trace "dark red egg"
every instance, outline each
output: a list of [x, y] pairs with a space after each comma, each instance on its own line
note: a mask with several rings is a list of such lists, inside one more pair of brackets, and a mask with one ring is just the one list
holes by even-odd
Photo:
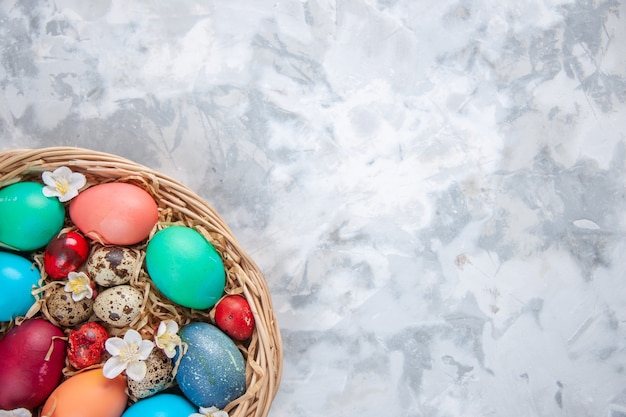
[[77, 232], [69, 231], [52, 239], [47, 246], [44, 255], [44, 269], [50, 277], [57, 280], [66, 278], [69, 273], [77, 270], [85, 263], [89, 253], [89, 244], [83, 235]]
[[248, 302], [244, 297], [237, 295], [227, 295], [220, 300], [216, 305], [215, 310], [215, 321], [218, 328], [232, 338], [240, 341], [244, 341], [251, 337], [254, 329], [255, 323], [254, 317]]
[[57, 386], [61, 379], [66, 357], [64, 335], [60, 329], [44, 319], [35, 318], [24, 321], [21, 325], [13, 327], [0, 341], [0, 410], [11, 410], [19, 408], [32, 409], [42, 404]]
[[96, 322], [87, 322], [75, 330], [73, 330], [69, 333], [67, 351], [68, 360], [73, 367], [77, 369], [82, 369], [100, 362], [105, 349], [105, 343], [109, 335], [107, 331], [103, 326]]

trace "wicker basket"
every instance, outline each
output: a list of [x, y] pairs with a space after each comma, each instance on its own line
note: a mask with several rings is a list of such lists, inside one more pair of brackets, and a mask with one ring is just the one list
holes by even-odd
[[[73, 147], [52, 147], [50, 148], [0, 151], [0, 188], [15, 182], [28, 180], [41, 181], [41, 173], [63, 166], [69, 167], [72, 171], [84, 174], [87, 178], [87, 185], [116, 181], [127, 182], [140, 186], [153, 195], [159, 206], [159, 223], [178, 222], [196, 228], [208, 238], [222, 256], [227, 274], [226, 294], [242, 294], [247, 300], [253, 312], [256, 325], [251, 339], [245, 343], [237, 342], [246, 362], [246, 375], [247, 389], [244, 395], [229, 404], [225, 409], [231, 417], [266, 417], [279, 386], [282, 368], [282, 344], [279, 330], [274, 315], [269, 290], [262, 274], [257, 266], [241, 247], [224, 221], [216, 211], [195, 193], [181, 183], [144, 166], [114, 155]], [[209, 321], [212, 312], [205, 312], [204, 317]]]

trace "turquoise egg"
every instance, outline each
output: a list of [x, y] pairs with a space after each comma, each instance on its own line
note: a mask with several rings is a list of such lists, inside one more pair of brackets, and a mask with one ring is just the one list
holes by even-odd
[[0, 322], [8, 321], [17, 317], [25, 315], [26, 313], [36, 300], [32, 293], [33, 286], [37, 286], [40, 278], [40, 271], [28, 259], [12, 253], [0, 252]]
[[122, 415], [122, 417], [189, 417], [189, 415], [198, 412], [198, 408], [196, 407], [183, 397], [175, 394], [162, 393], [145, 399], [141, 399], [127, 409]]
[[157, 232], [150, 240], [146, 249], [146, 265], [148, 273], [157, 288], [170, 300], [182, 306], [197, 309], [208, 309], [217, 303], [223, 294], [226, 281], [226, 276], [223, 263], [218, 252], [210, 242], [196, 230], [185, 226], [171, 226]]
[[185, 396], [194, 404], [199, 407], [207, 407], [214, 406], [221, 409], [245, 393], [246, 388], [245, 363], [242, 355], [232, 340], [216, 327], [210, 324], [202, 322], [193, 322], [180, 329], [179, 333], [182, 341], [188, 344], [187, 352], [182, 356], [176, 378], [179, 387]]
[[55, 197], [47, 197], [42, 194], [43, 185], [35, 182], [20, 182], [8, 186], [0, 190], [0, 246], [20, 251], [29, 251], [44, 247], [63, 227], [65, 219], [65, 206]]

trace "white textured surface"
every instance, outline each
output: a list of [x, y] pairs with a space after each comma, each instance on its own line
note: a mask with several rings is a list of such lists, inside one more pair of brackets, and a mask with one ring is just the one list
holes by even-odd
[[181, 180], [217, 208], [267, 276], [284, 339], [285, 358], [282, 384], [270, 417], [438, 416], [626, 416], [626, 43], [625, 4], [616, 0], [427, 1], [415, 0], [163, 1], [0, 1], [0, 148], [77, 145], [125, 156]]

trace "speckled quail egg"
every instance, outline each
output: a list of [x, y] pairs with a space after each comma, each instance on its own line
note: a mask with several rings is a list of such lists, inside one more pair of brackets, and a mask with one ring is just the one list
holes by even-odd
[[123, 327], [129, 324], [140, 314], [143, 301], [143, 292], [129, 285], [119, 285], [107, 289], [98, 295], [93, 306], [95, 314], [103, 321], [108, 324], [115, 327]]
[[97, 284], [105, 287], [109, 287], [129, 283], [134, 272], [141, 262], [140, 252], [132, 248], [115, 246], [100, 246], [93, 250], [86, 263], [87, 272]]
[[45, 297], [47, 310], [51, 317], [62, 326], [67, 327], [72, 327], [88, 320], [94, 311], [94, 300], [90, 298], [84, 298], [79, 301], [74, 301], [70, 292], [66, 292], [63, 286], [55, 286], [48, 290]]
[[169, 386], [173, 380], [173, 360], [167, 357], [162, 350], [155, 348], [145, 361], [147, 367], [146, 376], [140, 381], [135, 381], [128, 377], [128, 385], [130, 394], [138, 399], [149, 397], [163, 390]]

